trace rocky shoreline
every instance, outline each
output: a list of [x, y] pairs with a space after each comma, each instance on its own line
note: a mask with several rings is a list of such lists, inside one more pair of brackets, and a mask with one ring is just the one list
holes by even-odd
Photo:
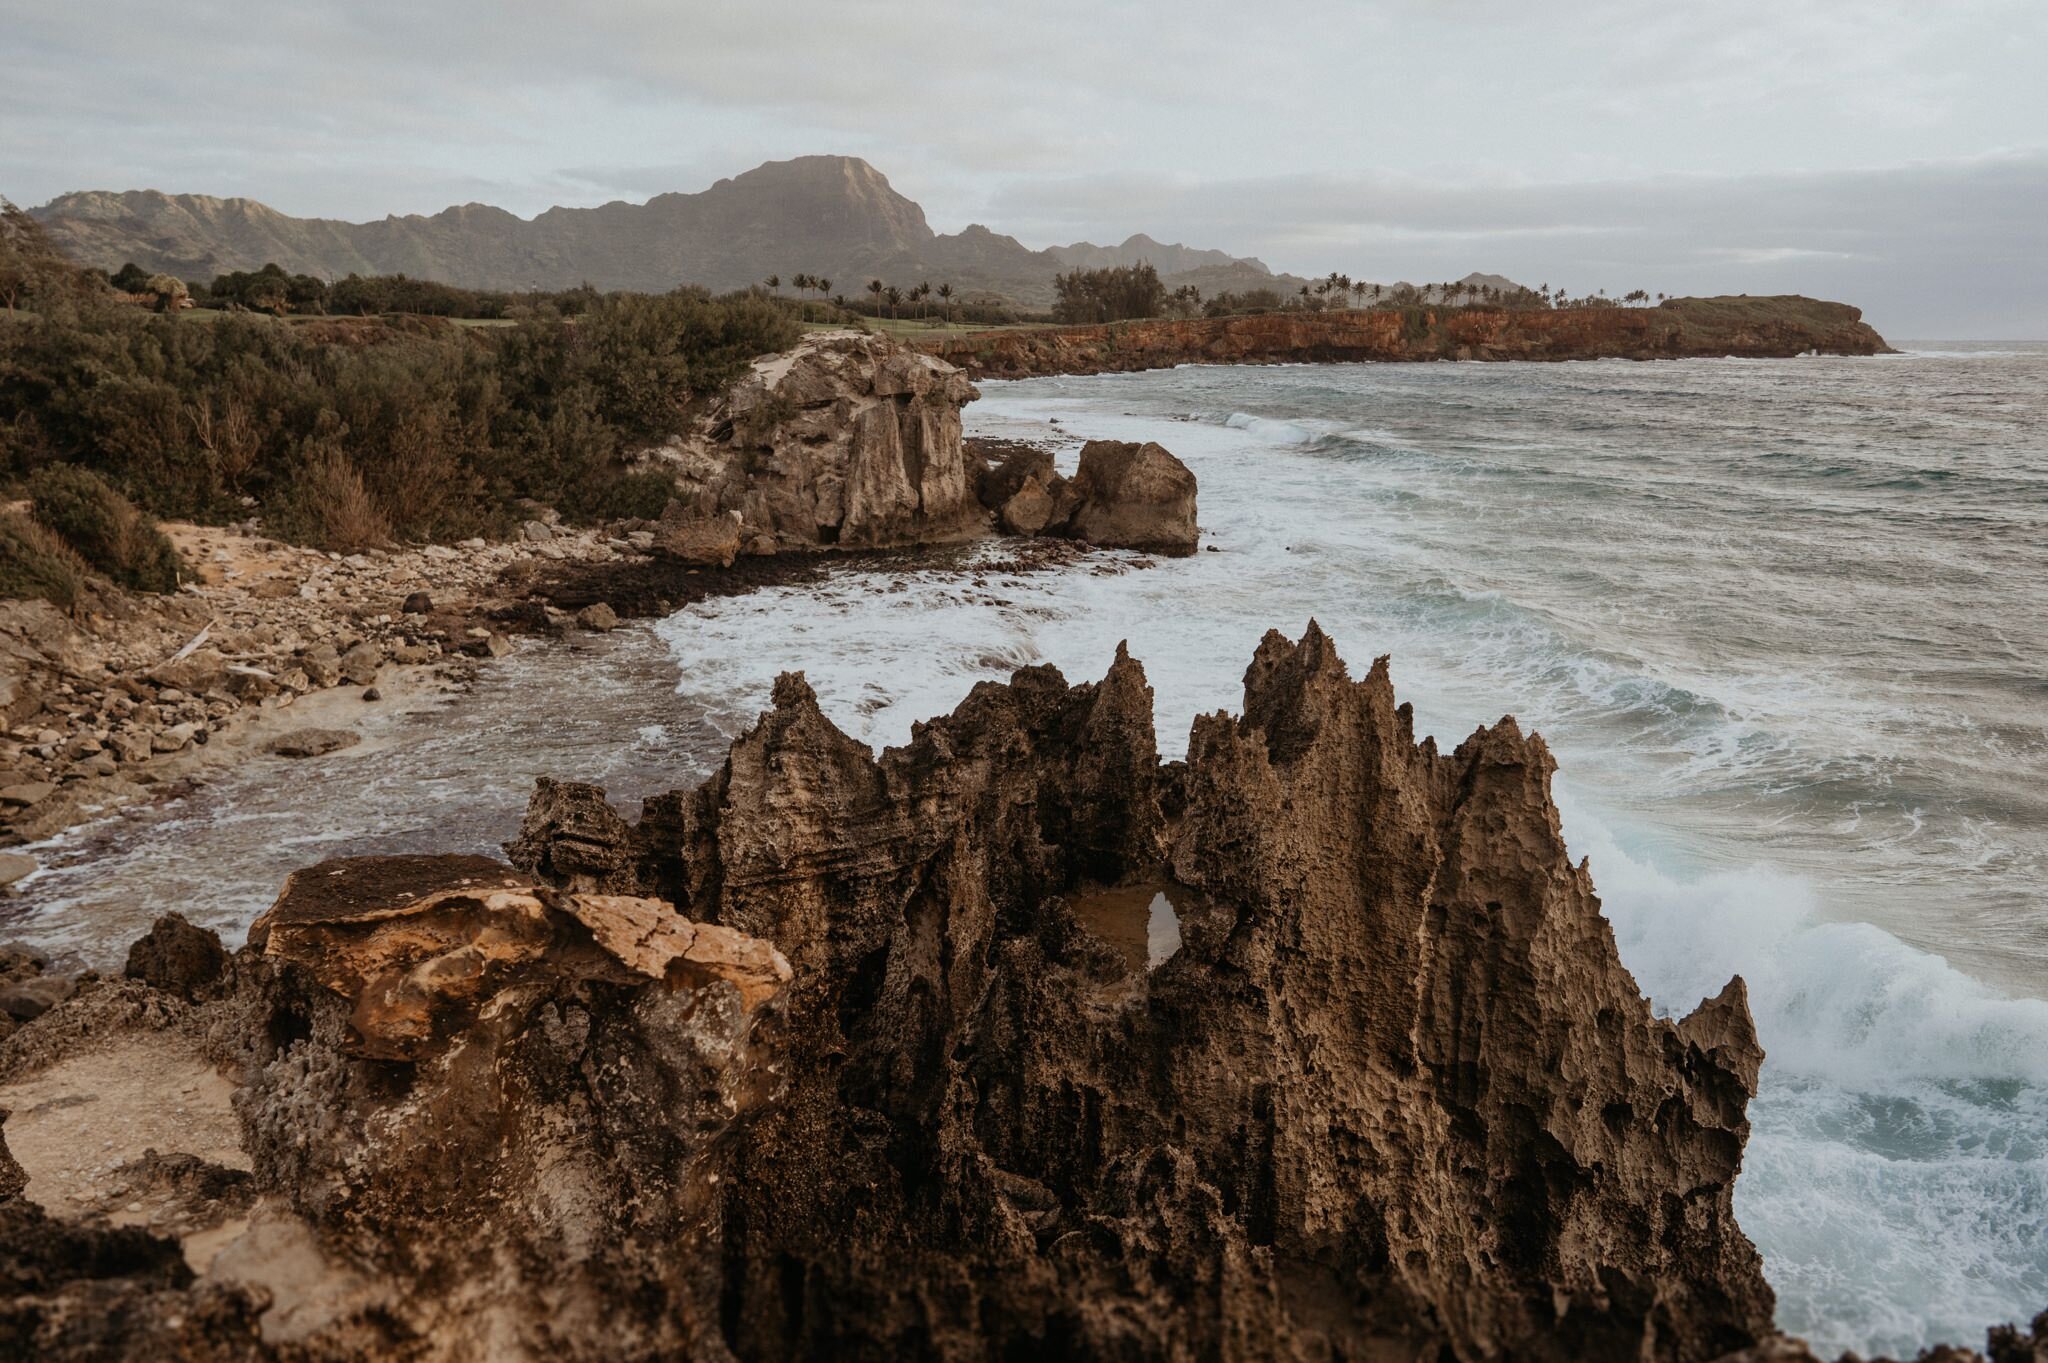
[[[353, 743], [363, 700], [466, 685], [478, 665], [512, 650], [512, 636], [613, 629], [622, 617], [665, 615], [695, 600], [815, 577], [830, 556], [899, 555], [1006, 531], [1019, 537], [1011, 559], [1020, 566], [1066, 562], [1092, 544], [1185, 554], [1195, 549], [1195, 480], [1166, 450], [1095, 441], [1083, 453], [1082, 477], [1056, 478], [1043, 452], [1029, 453], [1030, 470], [1006, 476], [1016, 450], [984, 451], [961, 440], [960, 408], [975, 392], [955, 368], [884, 339], [849, 333], [813, 336], [790, 352], [761, 360], [733, 394], [645, 460], [677, 478], [678, 496], [662, 519], [577, 529], [537, 506], [515, 540], [333, 553], [276, 543], [256, 527], [165, 526], [198, 579], [163, 597], [105, 588], [75, 617], [43, 601], [0, 601], [0, 846], [21, 847], [251, 757], [316, 757]], [[34, 857], [0, 850], [0, 888], [33, 875]], [[1042, 514], [1019, 526], [1014, 502], [1023, 484]]]
[[[546, 629], [613, 627], [618, 617], [594, 605], [578, 617], [523, 605], [543, 566], [618, 564], [639, 558], [648, 531], [570, 530], [535, 520], [517, 541], [333, 554], [279, 544], [247, 528], [166, 527], [201, 577], [162, 597], [112, 592], [75, 618], [44, 602], [0, 602], [0, 646], [7, 668], [0, 689], [7, 726], [0, 753], [0, 835], [14, 845], [33, 842], [261, 750], [308, 752], [348, 729], [351, 708], [409, 686], [461, 686], [478, 662], [511, 651], [510, 634]], [[18, 859], [9, 880], [29, 873]]]
[[1291, 363], [1714, 358], [1719, 357], [1780, 358], [1804, 354], [1875, 355], [1891, 349], [1853, 306], [1798, 297], [1672, 299], [1654, 308], [1507, 309], [1483, 307], [1278, 313], [1211, 318], [1142, 320], [1091, 326], [995, 330], [926, 340], [923, 347], [977, 379], [1006, 379], [1151, 370], [1189, 364], [1258, 364]]
[[[1739, 978], [1680, 1021], [1656, 1017], [1621, 964], [1586, 870], [1564, 854], [1544, 744], [1506, 718], [1447, 753], [1416, 739], [1382, 660], [1356, 681], [1314, 624], [1298, 642], [1269, 634], [1246, 673], [1243, 713], [1198, 719], [1185, 762], [1160, 762], [1143, 666], [1122, 655], [1101, 682], [1073, 685], [1045, 666], [987, 685], [880, 757], [834, 728], [797, 674], [703, 785], [652, 798], [630, 823], [592, 786], [542, 781], [505, 862], [471, 856], [338, 859], [295, 874], [237, 951], [171, 916], [136, 943], [120, 978], [91, 977], [0, 1045], [0, 1346], [35, 1358], [334, 1359], [1432, 1358], [1801, 1362], [1811, 1353], [1772, 1331], [1772, 1294], [1730, 1208], [1761, 1057]], [[1993, 1363], [2033, 1363], [2048, 1344], [2048, 1320], [1989, 1337]]]

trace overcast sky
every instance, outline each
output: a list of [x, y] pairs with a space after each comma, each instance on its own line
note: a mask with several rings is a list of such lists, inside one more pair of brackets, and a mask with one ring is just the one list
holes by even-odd
[[1855, 302], [1894, 337], [2048, 337], [2048, 0], [1172, 0], [1009, 0], [720, 0], [496, 0], [0, 0], [0, 194], [34, 205], [68, 190], [145, 188], [255, 197], [292, 214], [364, 219], [482, 200], [521, 212], [699, 188], [767, 159], [827, 151], [866, 156], [945, 231], [980, 220], [1033, 246], [1141, 232], [1258, 256], [1281, 270], [1429, 280], [1482, 270], [1579, 289], [1810, 293]]

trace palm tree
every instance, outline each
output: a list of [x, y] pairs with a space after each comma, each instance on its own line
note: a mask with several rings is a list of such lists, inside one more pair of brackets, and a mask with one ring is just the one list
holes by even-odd
[[947, 321], [950, 326], [952, 320], [951, 301], [954, 295], [953, 286], [948, 282], [942, 282], [938, 288], [937, 293], [945, 309]]
[[764, 282], [768, 288], [779, 296], [779, 291], [781, 284], [781, 277], [777, 274], [771, 274]]
[[888, 286], [884, 292], [890, 311], [890, 319], [895, 320], [896, 310], [903, 300], [902, 290], [895, 286]]
[[879, 318], [881, 314], [881, 307], [885, 286], [879, 278], [870, 280], [866, 287], [868, 292], [875, 296], [875, 315]]
[[1352, 283], [1351, 289], [1355, 302], [1355, 306], [1362, 308], [1364, 304], [1364, 300], [1369, 287], [1365, 281], [1357, 280]]
[[813, 285], [820, 295], [822, 299], [830, 294], [832, 283], [830, 279], [822, 276], [813, 276]]
[[931, 294], [933, 290], [929, 281], [923, 281], [912, 290], [912, 297], [919, 303], [919, 315], [922, 319], [927, 315], [925, 301]]

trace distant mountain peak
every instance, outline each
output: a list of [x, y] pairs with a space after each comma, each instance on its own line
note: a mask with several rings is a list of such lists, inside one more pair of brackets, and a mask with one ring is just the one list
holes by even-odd
[[961, 292], [1000, 293], [1032, 306], [1050, 302], [1054, 275], [1064, 270], [1150, 263], [1165, 277], [1200, 271], [1204, 285], [1243, 287], [1276, 282], [1261, 262], [1133, 234], [1113, 248], [1080, 243], [1037, 251], [979, 222], [955, 234], [935, 234], [919, 205], [895, 189], [881, 171], [859, 156], [820, 154], [767, 162], [696, 192], [658, 194], [644, 203], [618, 201], [592, 208], [550, 208], [530, 220], [479, 202], [363, 223], [289, 217], [256, 200], [146, 191], [69, 193], [32, 212], [73, 259], [112, 270], [129, 261], [198, 281], [275, 262], [290, 271], [327, 276], [400, 273], [470, 287], [518, 289], [576, 286], [661, 291], [688, 282], [726, 290], [804, 272], [846, 281], [880, 278], [892, 283], [950, 282]]

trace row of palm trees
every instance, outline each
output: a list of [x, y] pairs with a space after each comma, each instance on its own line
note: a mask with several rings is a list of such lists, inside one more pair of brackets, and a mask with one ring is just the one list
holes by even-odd
[[[892, 319], [905, 304], [916, 305], [920, 317], [927, 316], [928, 300], [936, 296], [950, 323], [957, 292], [951, 282], [942, 282], [936, 288], [928, 281], [906, 288], [888, 284], [878, 278], [869, 280], [864, 290], [873, 296], [877, 315], [886, 307]], [[831, 294], [832, 282], [828, 277], [807, 273], [797, 273], [789, 277], [789, 286], [806, 294], [815, 293], [822, 298]], [[770, 291], [780, 296], [784, 278], [778, 274], [771, 274], [762, 282]]]
[[[1553, 290], [1547, 281], [1536, 289], [1507, 290], [1473, 281], [1446, 281], [1423, 286], [1397, 285], [1390, 295], [1385, 286], [1352, 279], [1349, 275], [1334, 271], [1313, 285], [1304, 284], [1297, 290], [1303, 307], [1311, 306], [1311, 298], [1324, 300], [1322, 306], [1341, 305], [1348, 296], [1359, 309], [1389, 301], [1398, 306], [1427, 301], [1431, 294], [1446, 305], [1499, 304], [1555, 308], [1648, 305], [1654, 297], [1648, 290], [1636, 289], [1611, 300], [1604, 288], [1574, 300], [1562, 286]], [[927, 281], [905, 289], [877, 278], [868, 280], [864, 291], [872, 296], [877, 317], [886, 312], [892, 320], [906, 304], [917, 307], [919, 317], [928, 316], [928, 300], [936, 296], [950, 325], [957, 291], [948, 281], [935, 287]], [[831, 295], [832, 281], [823, 275], [800, 273], [790, 276], [789, 286], [805, 294], [815, 293], [822, 299]], [[1194, 285], [1181, 285], [1169, 297], [1190, 315], [1202, 307], [1202, 294]], [[762, 282], [779, 297], [784, 278], [772, 273]], [[1653, 300], [1663, 303], [1669, 295], [1659, 291]]]
[[906, 289], [887, 284], [879, 279], [870, 279], [865, 290], [875, 298], [878, 316], [885, 305], [891, 318], [898, 316], [898, 309], [907, 303], [917, 306], [919, 317], [928, 316], [928, 300], [937, 296], [950, 324], [953, 313], [953, 301], [957, 295], [954, 286], [944, 281], [935, 288], [928, 280]]
[[[1534, 291], [1523, 288], [1506, 290], [1474, 281], [1445, 281], [1417, 287], [1408, 285], [1396, 286], [1390, 297], [1384, 285], [1356, 281], [1337, 271], [1313, 285], [1303, 284], [1297, 292], [1305, 307], [1312, 297], [1336, 302], [1339, 306], [1347, 295], [1353, 298], [1355, 307], [1376, 306], [1385, 298], [1398, 305], [1428, 301], [1431, 295], [1446, 305], [1501, 304], [1524, 307], [1533, 302], [1546, 307], [1592, 307], [1622, 305], [1649, 305], [1654, 295], [1640, 288], [1610, 300], [1604, 288], [1574, 301], [1562, 286], [1554, 290], [1546, 282]], [[1659, 292], [1653, 298], [1663, 303], [1669, 295]]]

